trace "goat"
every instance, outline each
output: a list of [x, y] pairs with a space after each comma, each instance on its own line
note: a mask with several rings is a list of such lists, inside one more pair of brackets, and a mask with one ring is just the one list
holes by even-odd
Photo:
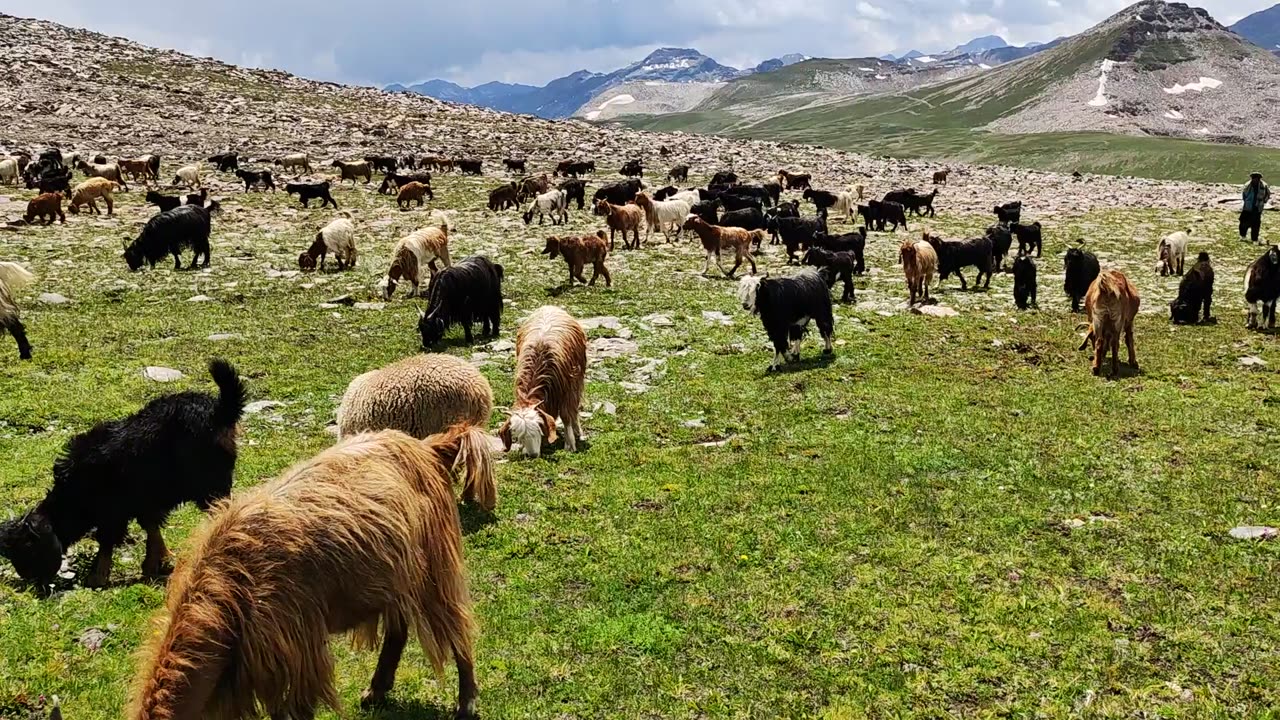
[[123, 191], [128, 191], [128, 187], [121, 172], [119, 165], [114, 163], [96, 164], [87, 163], [79, 159], [76, 163], [76, 168], [80, 170], [85, 174], [86, 178], [100, 178], [118, 183]]
[[1190, 238], [1189, 230], [1172, 233], [1161, 240], [1158, 249], [1158, 258], [1161, 266], [1160, 273], [1162, 277], [1169, 275], [1183, 276], [1184, 272], [1185, 259]]
[[188, 165], [177, 169], [172, 185], [176, 187], [180, 185], [184, 185], [189, 189], [199, 190], [201, 187], [201, 180], [200, 167], [197, 165]]
[[0, 334], [6, 331], [13, 336], [18, 348], [20, 360], [31, 360], [32, 350], [23, 324], [20, 318], [17, 304], [13, 297], [14, 293], [30, 284], [34, 279], [33, 275], [23, 267], [13, 262], [0, 262]]
[[811, 182], [811, 175], [807, 174], [792, 174], [785, 170], [779, 170], [777, 177], [777, 183], [787, 190], [807, 190], [812, 189]]
[[933, 173], [932, 181], [934, 185], [947, 185], [950, 172], [950, 169], [944, 169]]
[[522, 173], [526, 172], [526, 160], [522, 159], [513, 159], [509, 158], [502, 161], [508, 172], [517, 173]]
[[1043, 241], [1043, 236], [1041, 223], [1036, 222], [1026, 225], [1020, 223], [1012, 224], [1009, 229], [1014, 237], [1019, 241], [1019, 253], [1028, 253], [1034, 248], [1036, 257], [1041, 257]]
[[674, 227], [677, 240], [681, 236], [684, 221], [690, 213], [692, 205], [684, 200], [676, 200], [654, 201], [645, 192], [640, 192], [635, 195], [635, 204], [644, 211], [646, 219], [646, 240], [650, 238], [654, 227], [660, 230], [667, 241], [671, 242], [670, 230]]
[[523, 202], [540, 194], [547, 192], [551, 189], [551, 184], [550, 180], [545, 173], [538, 177], [527, 177], [522, 179], [518, 184], [518, 202]]
[[[691, 214], [687, 218], [683, 228], [696, 232], [699, 237], [706, 253], [703, 275], [708, 275], [713, 258], [717, 267], [731, 279], [744, 260], [750, 264], [752, 274], [757, 273], [757, 266], [751, 252], [753, 242], [758, 246], [767, 233], [762, 230], [749, 231], [740, 228], [712, 226], [699, 217]], [[721, 252], [731, 247], [735, 253], [735, 263], [729, 271], [725, 272], [721, 263]]]
[[454, 163], [461, 174], [479, 176], [483, 174], [482, 160], [472, 159], [458, 159]]
[[1012, 229], [1013, 225], [1002, 223], [998, 223], [987, 229], [985, 236], [991, 240], [993, 256], [995, 260], [995, 268], [997, 272], [1002, 272], [1004, 263], [1011, 249], [1014, 236]]
[[460, 520], [450, 481], [455, 468], [462, 468], [467, 488], [492, 485], [493, 466], [480, 428], [459, 426], [421, 441], [394, 430], [356, 436], [290, 468], [282, 476], [232, 498], [195, 532], [190, 553], [168, 584], [166, 608], [148, 642], [128, 716], [133, 720], [210, 717], [238, 720], [266, 715], [277, 718], [309, 719], [323, 705], [340, 714], [329, 635], [349, 632], [360, 646], [375, 646], [381, 628], [383, 641], [375, 672], [360, 702], [367, 709], [383, 704], [393, 687], [397, 667], [412, 632], [438, 675], [451, 655], [457, 667], [459, 688], [456, 719], [474, 720], [477, 691], [473, 662], [475, 629], [466, 580]]
[[686, 183], [688, 180], [688, 175], [690, 168], [688, 164], [681, 164], [671, 168], [668, 173], [668, 180], [672, 182]]
[[624, 240], [624, 248], [629, 249], [633, 246], [628, 241], [628, 233], [634, 236], [635, 248], [639, 248], [641, 243], [639, 229], [645, 218], [644, 210], [636, 205], [615, 205], [603, 199], [597, 202], [595, 206], [595, 215], [606, 218], [606, 223], [610, 230], [610, 250], [615, 250], [615, 234], [620, 232]]
[[738, 177], [734, 171], [721, 171], [714, 174], [711, 180], [708, 184], [708, 188], [721, 185], [736, 185], [738, 182]]
[[644, 171], [642, 161], [638, 160], [628, 160], [619, 171], [619, 174], [625, 177], [643, 177]]
[[700, 217], [710, 224], [719, 224], [719, 216], [718, 211], [719, 203], [716, 199], [697, 203], [691, 207], [691, 213]]
[[1037, 293], [1037, 267], [1035, 262], [1029, 254], [1020, 250], [1013, 263], [1014, 285], [1013, 291], [1016, 307], [1021, 310], [1025, 310], [1031, 307], [1038, 308]]
[[1079, 248], [1069, 248], [1065, 255], [1064, 262], [1064, 291], [1072, 301], [1072, 313], [1080, 312], [1080, 304], [1087, 293], [1089, 288], [1100, 273], [1100, 267], [1096, 256]]
[[1085, 299], [1085, 307], [1088, 320], [1088, 333], [1080, 349], [1084, 349], [1092, 341], [1094, 348], [1092, 370], [1094, 375], [1101, 375], [1101, 364], [1109, 351], [1112, 357], [1111, 377], [1115, 377], [1119, 371], [1119, 345], [1122, 332], [1128, 353], [1128, 363], [1134, 370], [1138, 370], [1134, 340], [1134, 322], [1140, 306], [1140, 299], [1137, 291], [1124, 274], [1116, 270], [1108, 270], [1100, 273], [1090, 286]]
[[332, 252], [337, 260], [339, 270], [351, 269], [355, 267], [358, 255], [355, 240], [355, 227], [347, 212], [346, 217], [336, 218], [318, 231], [311, 246], [299, 256], [299, 266], [302, 271], [316, 270], [316, 259], [319, 258], [319, 267], [323, 271], [327, 255]]
[[534, 311], [518, 330], [516, 340], [515, 398], [510, 414], [498, 432], [507, 451], [517, 446], [523, 455], [535, 458], [541, 456], [543, 445], [556, 442], [556, 417], [563, 422], [565, 433], [565, 448], [570, 452], [577, 452], [577, 442], [586, 438], [581, 427], [580, 411], [585, 387], [586, 357], [586, 336], [579, 322], [562, 308], [546, 305]]
[[400, 188], [397, 197], [397, 205], [400, 209], [405, 210], [409, 209], [409, 204], [416, 202], [417, 206], [421, 207], [424, 205], [426, 197], [433, 194], [429, 185], [425, 185], [417, 181], [404, 184]]
[[121, 173], [129, 175], [134, 181], [141, 181], [145, 184], [152, 179], [152, 157], [156, 158], [158, 163], [158, 156], [148, 156], [129, 160], [121, 159], [116, 163], [120, 169]]
[[157, 398], [129, 417], [101, 423], [69, 440], [53, 467], [54, 484], [43, 500], [22, 518], [0, 524], [0, 553], [7, 557], [23, 580], [46, 589], [55, 579], [65, 551], [92, 531], [98, 543], [97, 555], [85, 586], [104, 587], [110, 578], [114, 548], [126, 539], [129, 521], [136, 521], [146, 532], [146, 554], [142, 566], [145, 577], [163, 576], [169, 553], [160, 532], [172, 510], [189, 501], [204, 511], [231, 492], [236, 455], [236, 425], [244, 409], [245, 389], [234, 367], [216, 359], [209, 364], [209, 371], [220, 392], [217, 396], [189, 391]]
[[245, 192], [249, 192], [254, 186], [262, 185], [264, 191], [268, 190], [275, 191], [276, 187], [274, 182], [272, 170], [264, 169], [260, 171], [253, 171], [242, 169], [236, 169], [235, 175], [242, 180], [245, 186]]
[[171, 210], [180, 206], [183, 204], [183, 198], [176, 196], [170, 196], [164, 195], [157, 191], [152, 190], [147, 192], [145, 199], [146, 203], [157, 206], [161, 212]]
[[636, 194], [644, 189], [640, 180], [633, 179], [607, 185], [599, 189], [593, 194], [592, 205], [596, 207], [601, 200], [605, 200], [614, 205], [624, 205], [633, 200]]
[[578, 179], [570, 179], [560, 183], [558, 188], [566, 193], [567, 201], [571, 203], [576, 202], [579, 211], [584, 210], [585, 200], [585, 193], [586, 185], [585, 181]]
[[[1273, 245], [1262, 257], [1251, 263], [1246, 272], [1245, 285], [1245, 299], [1249, 306], [1247, 327], [1251, 329], [1259, 328], [1263, 320], [1269, 329], [1275, 329], [1277, 300], [1280, 299], [1280, 246]], [[1261, 315], [1258, 311], [1261, 303]]]
[[214, 155], [208, 158], [207, 162], [213, 163], [219, 172], [227, 172], [239, 169], [239, 157], [237, 152], [222, 152]]
[[1177, 298], [1170, 303], [1171, 313], [1171, 321], [1177, 324], [1195, 324], [1201, 321], [1201, 308], [1203, 308], [1203, 322], [1208, 323], [1212, 321], [1211, 307], [1215, 275], [1208, 252], [1200, 252], [1197, 261], [1181, 280]]
[[56, 218], [64, 225], [67, 220], [62, 209], [63, 193], [53, 192], [55, 193], [44, 193], [29, 201], [23, 219], [27, 224], [31, 224], [38, 218], [44, 221], [44, 225], [52, 225]]
[[352, 181], [353, 185], [360, 179], [367, 184], [371, 182], [373, 170], [372, 164], [366, 161], [352, 162], [347, 162], [339, 160], [332, 161], [331, 166], [339, 169], [340, 173], [340, 178], [339, 183], [348, 180]]
[[273, 164], [280, 167], [284, 170], [297, 170], [295, 177], [300, 177], [302, 173], [313, 174], [313, 169], [306, 154], [302, 153], [293, 153], [281, 157], [275, 160]]
[[837, 279], [843, 281], [843, 293], [841, 302], [856, 301], [852, 275], [858, 267], [860, 262], [858, 256], [852, 252], [833, 252], [821, 247], [814, 246], [810, 248], [804, 257], [803, 264], [822, 269], [828, 288], [833, 287]]
[[519, 193], [517, 184], [512, 182], [494, 189], [489, 193], [488, 200], [488, 210], [496, 212], [512, 207], [519, 207]]
[[871, 200], [867, 205], [858, 205], [857, 214], [864, 218], [864, 229], [870, 230], [874, 229], [879, 232], [884, 232], [887, 224], [892, 223], [894, 233], [900, 226], [905, 230], [909, 230], [905, 210], [900, 203]]
[[1011, 225], [1020, 223], [1022, 210], [1023, 206], [1021, 201], [1015, 201], [993, 207], [993, 213], [997, 216], [998, 222]]
[[535, 197], [529, 208], [522, 216], [526, 225], [530, 225], [536, 212], [539, 220], [539, 225], [543, 225], [544, 217], [550, 216], [553, 226], [568, 222], [569, 217], [568, 210], [568, 197], [565, 191], [556, 189], [540, 194]]
[[801, 243], [807, 247], [818, 247], [834, 253], [851, 253], [855, 259], [854, 273], [862, 275], [865, 271], [865, 260], [864, 256], [867, 237], [867, 232], [860, 228], [853, 232], [836, 236], [829, 235], [824, 228], [814, 232], [809, 240]]
[[[608, 254], [608, 246], [605, 234], [602, 230], [593, 235], [560, 238], [549, 237], [541, 254], [547, 255], [553, 260], [562, 255], [569, 269], [569, 283], [571, 287], [575, 279], [585, 285], [594, 286], [597, 278], [602, 275], [605, 279], [606, 287], [611, 287], [611, 276], [605, 264]], [[589, 282], [582, 275], [587, 263], [593, 264], [593, 275]]]
[[68, 210], [73, 214], [78, 214], [80, 205], [86, 205], [92, 213], [96, 214], [100, 212], [97, 207], [96, 200], [101, 199], [106, 203], [108, 215], [113, 215], [114, 201], [112, 193], [117, 189], [117, 183], [100, 177], [93, 177], [75, 186], [72, 192]]
[[577, 178], [585, 174], [596, 172], [595, 161], [571, 161], [560, 161], [552, 174], [557, 177], [562, 175], [573, 178]]
[[827, 231], [827, 225], [822, 218], [771, 217], [766, 220], [766, 228], [773, 238], [774, 245], [780, 242], [786, 247], [788, 263], [799, 262], [796, 253], [801, 247], [807, 247], [812, 241], [816, 233]]
[[194, 253], [188, 270], [194, 270], [198, 260], [203, 256], [201, 267], [208, 267], [211, 257], [210, 238], [212, 213], [218, 210], [219, 205], [215, 202], [208, 207], [186, 205], [154, 215], [147, 223], [137, 238], [132, 243], [124, 242], [124, 257], [131, 271], [138, 271], [145, 262], [153, 269], [158, 261], [166, 255], [172, 254], [175, 263], [174, 270], [181, 270], [181, 250], [190, 247]]
[[740, 195], [735, 192], [725, 192], [715, 195], [717, 201], [725, 211], [731, 211], [747, 209], [762, 209], [764, 205], [761, 197], [753, 195]]
[[[959, 278], [963, 290], [967, 290], [967, 284], [962, 272], [964, 267], [973, 266], [978, 271], [975, 280], [975, 290], [980, 286], [988, 290], [994, 268], [994, 261], [992, 255], [992, 244], [989, 237], [985, 237], [960, 241], [945, 240], [926, 231], [923, 235], [923, 240], [932, 246], [938, 258], [938, 270], [940, 286], [952, 273]], [[982, 285], [984, 273], [986, 277], [986, 284]]]
[[900, 247], [900, 256], [910, 295], [908, 305], [915, 305], [918, 297], [923, 304], [929, 302], [929, 288], [938, 267], [938, 256], [932, 245], [924, 240], [917, 241], [906, 239]]
[[361, 159], [368, 163], [374, 171], [388, 173], [395, 173], [398, 166], [397, 159], [393, 156], [366, 156]]
[[285, 188], [287, 194], [296, 194], [303, 207], [307, 208], [310, 201], [314, 199], [322, 199], [321, 209], [331, 204], [336, 211], [338, 209], [338, 205], [332, 196], [330, 182], [327, 180], [319, 183], [286, 183]]
[[427, 266], [432, 278], [438, 271], [436, 264], [438, 259], [446, 268], [451, 265], [448, 244], [450, 230], [448, 218], [440, 218], [439, 226], [420, 229], [400, 239], [393, 248], [391, 265], [388, 271], [384, 293], [384, 300], [391, 300], [398, 282], [402, 279], [412, 284], [411, 296], [418, 296], [421, 282], [421, 269], [423, 265]]
[[883, 202], [888, 203], [897, 203], [903, 206], [905, 210], [917, 216], [923, 216], [936, 217], [936, 212], [933, 205], [937, 195], [936, 187], [929, 195], [921, 195], [913, 188], [891, 192], [886, 195]]
[[800, 344], [811, 320], [815, 323], [824, 342], [823, 355], [833, 355], [834, 317], [829, 287], [816, 270], [804, 270], [792, 276], [776, 278], [749, 276], [741, 279], [738, 290], [738, 298], [744, 310], [759, 316], [776, 353], [768, 371], [780, 371], [789, 356], [792, 363], [800, 360]]
[[418, 325], [424, 350], [440, 342], [451, 325], [458, 324], [463, 326], [466, 344], [473, 343], [472, 325], [474, 320], [481, 321], [483, 337], [498, 336], [503, 305], [501, 286], [504, 275], [504, 268], [482, 256], [472, 256], [464, 259], [433, 276], [428, 291], [428, 309], [421, 314]]
[[387, 173], [384, 178], [378, 190], [378, 194], [388, 194], [393, 190], [398, 192], [400, 188], [409, 183], [415, 182], [428, 186], [427, 199], [434, 199], [434, 193], [430, 190], [432, 177], [429, 171], [409, 174]]

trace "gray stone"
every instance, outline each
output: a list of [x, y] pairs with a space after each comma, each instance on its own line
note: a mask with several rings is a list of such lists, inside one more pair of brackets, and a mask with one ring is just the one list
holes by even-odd
[[353, 305], [354, 309], [365, 310], [382, 311], [386, 306], [386, 304], [382, 302], [358, 302]]
[[1246, 367], [1265, 367], [1269, 364], [1260, 358], [1253, 356], [1247, 356], [1239, 358], [1239, 365]]
[[219, 342], [242, 339], [241, 335], [233, 333], [216, 333], [208, 336], [207, 340], [215, 342]]
[[42, 293], [37, 298], [42, 304], [53, 305], [61, 305], [71, 303], [70, 299], [58, 293]]
[[629, 392], [636, 394], [643, 394], [649, 390], [649, 386], [642, 383], [638, 383], [626, 381], [621, 381], [618, 385]]
[[611, 316], [603, 316], [599, 317], [593, 317], [580, 320], [580, 323], [584, 330], [588, 331], [602, 328], [612, 330], [617, 330], [622, 327], [619, 318]]
[[188, 299], [187, 302], [198, 303], [212, 302], [215, 299], [203, 294], [199, 295], [195, 296]]
[[499, 340], [489, 344], [487, 347], [488, 351], [494, 353], [506, 353], [514, 351], [515, 347], [514, 342], [507, 340]]
[[913, 307], [910, 311], [914, 314], [940, 318], [956, 317], [960, 314], [952, 308], [943, 306], [933, 305], [928, 305], [919, 307]]
[[156, 366], [148, 366], [143, 371], [143, 375], [148, 379], [157, 382], [165, 383], [174, 382], [182, 379], [186, 376], [181, 372], [175, 369]]
[[1271, 540], [1280, 537], [1280, 530], [1274, 527], [1262, 526], [1239, 526], [1229, 531], [1229, 534], [1232, 538], [1244, 540]]
[[88, 628], [81, 633], [76, 642], [91, 653], [99, 651], [107, 638], [110, 634], [108, 630], [100, 628]]
[[718, 311], [703, 311], [702, 316], [704, 320], [726, 326], [730, 326], [734, 324], [734, 322], [730, 316]]
[[249, 404], [244, 407], [245, 414], [259, 414], [266, 410], [285, 406], [285, 403], [277, 401], [265, 400], [263, 401], [257, 401]]

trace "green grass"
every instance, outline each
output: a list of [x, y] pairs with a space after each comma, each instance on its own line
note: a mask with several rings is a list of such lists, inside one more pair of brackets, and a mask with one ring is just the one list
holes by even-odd
[[[1234, 239], [1228, 212], [1203, 215], [1218, 273], [1217, 326], [1170, 328], [1165, 307], [1178, 282], [1154, 274], [1154, 247], [1160, 235], [1195, 219], [1191, 213], [1120, 209], [1048, 220], [1038, 312], [1013, 311], [1009, 276], [998, 276], [987, 293], [961, 293], [953, 280], [937, 296], [962, 316], [937, 320], [907, 314], [894, 236], [873, 236], [858, 304], [838, 307], [836, 356], [824, 363], [811, 336], [800, 368], [771, 376], [760, 322], [739, 310], [729, 281], [698, 277], [703, 259], [689, 242], [614, 255], [615, 288], [563, 288], [564, 268], [536, 254], [550, 231], [477, 210], [492, 180], [440, 179], [440, 205], [459, 209], [453, 256], [484, 252], [507, 266], [505, 339], [522, 315], [542, 304], [559, 303], [581, 318], [615, 315], [640, 348], [636, 356], [599, 361], [589, 371], [586, 451], [500, 465], [497, 519], [466, 536], [468, 570], [482, 632], [476, 654], [483, 715], [494, 718], [821, 717], [1265, 717], [1280, 705], [1279, 543], [1233, 542], [1225, 534], [1235, 524], [1280, 524], [1274, 446], [1280, 390], [1275, 336], [1245, 332], [1239, 306], [1243, 266], [1260, 251]], [[284, 195], [226, 193], [227, 212], [216, 220], [214, 263], [209, 273], [126, 272], [118, 243], [148, 216], [137, 192], [125, 195], [119, 219], [71, 218], [69, 225], [5, 234], [4, 259], [26, 261], [40, 278], [39, 291], [67, 294], [70, 306], [43, 306], [28, 291], [19, 296], [37, 360], [20, 364], [8, 339], [0, 348], [0, 512], [19, 512], [43, 496], [52, 462], [68, 436], [171, 390], [210, 388], [203, 367], [210, 355], [226, 356], [246, 375], [252, 399], [288, 403], [244, 421], [236, 488], [258, 484], [333, 442], [325, 431], [342, 390], [355, 375], [418, 351], [417, 302], [398, 297], [383, 310], [319, 309], [319, 302], [346, 293], [370, 301], [395, 236], [424, 222], [424, 213], [396, 214], [387, 199], [347, 187], [337, 199], [358, 212], [362, 260], [354, 273], [280, 277], [330, 212], [297, 210]], [[117, 551], [116, 586], [103, 592], [69, 588], [43, 600], [14, 585], [7, 564], [0, 563], [0, 714], [14, 718], [39, 695], [60, 695], [69, 720], [120, 718], [139, 646], [164, 589], [138, 583], [141, 547]], [[1092, 378], [1056, 275], [1066, 240], [1081, 236], [1110, 264], [1124, 268], [1144, 294], [1137, 332], [1142, 372], [1114, 382]], [[441, 717], [453, 702], [453, 683], [437, 684], [415, 648], [403, 663], [388, 718]], [[335, 641], [339, 690], [349, 718], [375, 659]], [[511, 354], [492, 353], [483, 367], [500, 404], [511, 402]], [[957, 237], [985, 227], [986, 217], [943, 215], [931, 226]], [[201, 516], [184, 508], [165, 533], [178, 552]], [[179, 368], [189, 380], [163, 387], [139, 376], [147, 364]], [[75, 640], [88, 627], [111, 629], [103, 648], [92, 653]], [[95, 548], [90, 540], [73, 548], [74, 565], [83, 570]], [[572, 231], [595, 230], [594, 218], [574, 212]], [[1265, 369], [1239, 366], [1245, 354], [1267, 359]], [[789, 272], [772, 251], [760, 269]], [[725, 312], [733, 325], [706, 320], [703, 311]], [[211, 343], [211, 333], [236, 333], [241, 339]], [[634, 394], [622, 382], [645, 382], [649, 392]], [[447, 349], [466, 358], [484, 347]]]

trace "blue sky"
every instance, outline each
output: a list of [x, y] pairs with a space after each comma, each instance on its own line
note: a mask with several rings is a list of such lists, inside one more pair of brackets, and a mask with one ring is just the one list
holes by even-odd
[[[606, 71], [631, 63], [659, 46], [694, 47], [728, 65], [744, 67], [790, 52], [829, 57], [874, 56], [916, 48], [929, 53], [949, 48], [981, 35], [998, 34], [1017, 45], [1077, 33], [1132, 4], [1131, 0], [717, 0], [713, 2], [662, 0], [473, 0], [467, 3], [432, 0], [382, 0], [358, 3], [317, 0], [221, 0], [193, 5], [179, 0], [0, 0], [0, 13], [51, 20], [237, 64], [282, 69], [312, 78], [378, 86], [440, 77], [469, 85], [494, 80], [540, 84], [578, 69]], [[1277, 0], [1205, 0], [1199, 3], [1226, 25]]]

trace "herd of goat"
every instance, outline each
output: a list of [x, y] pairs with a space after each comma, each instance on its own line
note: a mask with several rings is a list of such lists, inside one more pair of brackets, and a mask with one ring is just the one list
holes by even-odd
[[[236, 370], [220, 359], [209, 364], [217, 395], [191, 392], [160, 397], [125, 419], [105, 422], [72, 439], [53, 467], [54, 487], [31, 512], [0, 525], [0, 550], [23, 579], [44, 592], [55, 582], [69, 546], [92, 534], [99, 549], [85, 584], [102, 587], [110, 578], [113, 552], [136, 521], [146, 533], [143, 573], [150, 578], [166, 574], [169, 554], [161, 534], [170, 512], [186, 502], [210, 513], [170, 581], [164, 624], [144, 656], [129, 716], [143, 720], [192, 717], [216, 710], [218, 717], [312, 717], [321, 705], [337, 709], [327, 637], [344, 631], [383, 648], [362, 704], [376, 705], [386, 698], [411, 632], [437, 671], [452, 657], [459, 675], [458, 717], [475, 716], [474, 625], [466, 584], [459, 515], [451, 488], [455, 474], [463, 481], [462, 499], [489, 513], [497, 503], [497, 486], [485, 429], [493, 409], [492, 388], [473, 366], [452, 356], [425, 353], [352, 379], [338, 409], [339, 443], [257, 488], [230, 495], [237, 452], [236, 429], [248, 391]], [[903, 188], [872, 201], [860, 185], [839, 193], [814, 189], [811, 176], [783, 171], [765, 184], [743, 184], [733, 172], [718, 172], [706, 188], [648, 187], [641, 161], [629, 161], [620, 172], [626, 179], [605, 184], [586, 200], [593, 161], [568, 160], [546, 175], [505, 182], [488, 195], [488, 209], [521, 211], [524, 222], [565, 224], [573, 205], [600, 218], [603, 227], [586, 236], [548, 237], [542, 253], [567, 264], [570, 282], [613, 284], [606, 262], [621, 233], [624, 249], [637, 249], [657, 231], [670, 243], [693, 232], [707, 255], [704, 273], [732, 252], [731, 279], [744, 263], [752, 269], [736, 289], [743, 309], [759, 316], [775, 352], [771, 370], [797, 359], [808, 324], [815, 323], [827, 354], [833, 352], [834, 316], [831, 289], [841, 281], [843, 302], [855, 301], [854, 276], [865, 273], [868, 233], [906, 230], [913, 218], [931, 217], [946, 171], [935, 174], [932, 193]], [[588, 347], [582, 325], [560, 307], [536, 309], [517, 329], [513, 405], [497, 433], [506, 449], [536, 457], [563, 432], [565, 449], [578, 450]], [[469, 344], [477, 321], [485, 338], [500, 333], [505, 268], [480, 255], [452, 261], [450, 213], [434, 210], [427, 225], [396, 241], [384, 282], [384, 298], [406, 282], [415, 298], [426, 285], [427, 306], [417, 325], [426, 351], [460, 325]], [[912, 304], [930, 302], [930, 286], [973, 267], [975, 286], [987, 287], [1013, 251], [1014, 301], [1019, 309], [1035, 308], [1043, 232], [1039, 222], [1023, 223], [1021, 202], [994, 207], [995, 222], [981, 237], [949, 241], [926, 231], [897, 248]], [[114, 212], [113, 192], [132, 181], [160, 186], [160, 157], [115, 161], [67, 157], [54, 150], [0, 159], [0, 182], [23, 181], [40, 195], [30, 201], [23, 223], [67, 221], [62, 209]], [[1121, 339], [1136, 368], [1133, 325], [1141, 300], [1131, 281], [1080, 246], [1066, 251], [1064, 289], [1076, 313], [1083, 302], [1096, 375], [1108, 353], [1117, 374]], [[191, 268], [210, 265], [212, 227], [222, 204], [210, 198], [199, 166], [187, 165], [173, 179], [191, 194], [171, 197], [149, 189], [145, 200], [159, 209], [123, 253], [131, 271], [192, 251]], [[334, 163], [340, 182], [370, 182], [382, 172], [381, 194], [395, 193], [402, 210], [433, 200], [432, 172], [483, 173], [480, 161], [380, 156]], [[1171, 319], [1179, 324], [1209, 321], [1215, 272], [1205, 251], [1186, 269], [1191, 234], [1178, 231], [1160, 242], [1161, 273], [1182, 276]], [[357, 265], [356, 226], [349, 212], [339, 211], [297, 258], [301, 271], [323, 269], [331, 256], [340, 271]], [[1274, 327], [1280, 287], [1280, 248], [1272, 246], [1248, 270], [1249, 325]], [[236, 152], [208, 158], [218, 172], [233, 173], [248, 191], [276, 189], [274, 166], [298, 176], [314, 171], [306, 154], [287, 155], [257, 169], [241, 168]], [[23, 360], [32, 356], [13, 293], [34, 279], [18, 264], [0, 261], [0, 324], [14, 336]], [[783, 247], [787, 261], [807, 267], [786, 277], [759, 275], [754, 255], [766, 241]], [[306, 208], [311, 200], [338, 207], [328, 182], [284, 184]], [[849, 233], [831, 234], [829, 221], [863, 222]], [[672, 167], [666, 180], [687, 183], [690, 168]], [[527, 161], [508, 158], [505, 169], [524, 175]], [[72, 185], [73, 168], [87, 177]]]

